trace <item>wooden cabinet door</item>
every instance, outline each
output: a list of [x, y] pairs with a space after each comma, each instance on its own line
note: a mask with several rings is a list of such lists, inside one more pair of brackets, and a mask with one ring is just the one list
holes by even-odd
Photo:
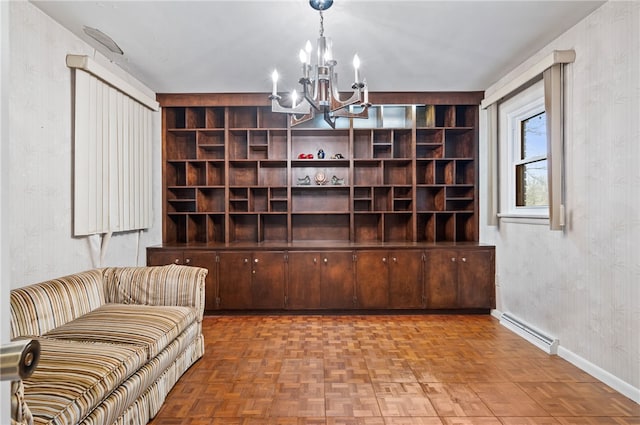
[[272, 252], [255, 252], [251, 261], [252, 268], [251, 273], [251, 290], [252, 308], [259, 309], [283, 309], [285, 305], [285, 271], [284, 252]]
[[388, 255], [387, 260], [389, 271], [389, 307], [396, 309], [410, 309], [423, 307], [423, 270], [422, 251], [418, 250], [391, 250]]
[[176, 250], [154, 249], [147, 249], [147, 266], [157, 266], [171, 264], [183, 264], [183, 250]]
[[377, 251], [357, 251], [356, 256], [356, 286], [357, 306], [360, 308], [388, 308], [390, 301], [389, 272], [389, 260], [387, 251], [375, 250]]
[[217, 299], [218, 295], [217, 280], [216, 253], [213, 251], [205, 251], [207, 250], [197, 251], [184, 251], [184, 264], [192, 266], [206, 268], [208, 271], [205, 281], [205, 311], [210, 311], [217, 308]]
[[494, 255], [494, 250], [487, 250], [476, 249], [472, 250], [460, 250], [458, 254], [458, 304], [460, 308], [495, 308], [495, 291], [494, 278], [495, 274]]
[[458, 304], [458, 283], [457, 250], [434, 249], [425, 251], [425, 277], [426, 275], [425, 287], [426, 307], [434, 309], [442, 309], [457, 308]]
[[321, 253], [321, 261], [320, 265], [321, 273], [321, 303], [324, 308], [335, 309], [349, 309], [354, 307], [354, 268], [353, 253], [350, 251], [327, 251]]
[[317, 252], [289, 252], [288, 265], [288, 286], [287, 307], [293, 309], [319, 309], [323, 308], [321, 294], [320, 267], [321, 253]]
[[218, 283], [219, 303], [221, 309], [252, 309], [252, 304], [251, 280], [252, 272], [252, 256], [250, 252], [219, 252], [218, 275]]

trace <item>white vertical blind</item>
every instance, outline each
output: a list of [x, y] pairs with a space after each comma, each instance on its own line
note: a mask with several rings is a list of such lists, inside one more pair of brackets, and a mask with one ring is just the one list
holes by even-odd
[[109, 79], [100, 78], [82, 67], [76, 67], [75, 80], [74, 189], [74, 235], [78, 236], [127, 231], [148, 228], [152, 225], [151, 190], [152, 108], [124, 92], [122, 88], [108, 83]]

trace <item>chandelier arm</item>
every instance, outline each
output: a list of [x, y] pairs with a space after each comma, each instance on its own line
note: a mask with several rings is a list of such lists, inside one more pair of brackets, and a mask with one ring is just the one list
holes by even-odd
[[337, 117], [332, 117], [332, 115], [329, 110], [326, 110], [325, 108], [323, 115], [324, 121], [328, 123], [331, 127], [333, 129], [335, 129]]
[[301, 83], [303, 86], [303, 102], [305, 101], [312, 107], [316, 110], [320, 111], [320, 107], [315, 98], [310, 95], [308, 87], [311, 83], [307, 80], [308, 81], [302, 81], [301, 79]]
[[272, 102], [272, 111], [275, 112], [304, 115], [309, 113], [311, 109], [309, 104], [305, 102], [301, 102], [294, 107], [286, 107], [280, 103], [281, 96], [277, 95], [271, 95], [270, 98]]
[[290, 116], [290, 124], [291, 126], [295, 126], [304, 122], [311, 120], [315, 117], [315, 112], [312, 108], [309, 113], [304, 115], [300, 115], [292, 114]]
[[339, 117], [350, 118], [368, 118], [368, 111], [369, 105], [362, 104], [364, 105], [360, 105], [363, 109], [359, 112], [352, 112], [345, 108], [336, 110], [337, 111], [332, 112], [332, 115], [337, 118]]
[[340, 100], [338, 91], [334, 89], [333, 94], [331, 99], [331, 103], [330, 108], [332, 112], [338, 110], [342, 109], [348, 106], [356, 104], [362, 104], [361, 96], [361, 92], [359, 88], [358, 89], [354, 89], [354, 91], [350, 98], [346, 100]]
[[331, 101], [330, 108], [332, 112], [350, 105], [358, 103], [361, 103], [361, 93], [363, 87], [364, 89], [364, 84], [357, 82], [352, 85], [353, 93], [348, 99], [344, 100], [340, 100], [340, 94], [338, 90], [338, 74], [334, 72], [333, 66], [330, 70], [330, 77]]

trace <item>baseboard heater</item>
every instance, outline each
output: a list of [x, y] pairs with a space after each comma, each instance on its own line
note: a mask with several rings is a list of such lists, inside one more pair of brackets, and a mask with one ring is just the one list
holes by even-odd
[[500, 318], [500, 323], [539, 348], [551, 355], [557, 355], [559, 340], [548, 336], [533, 328], [527, 324], [507, 313], [503, 313]]

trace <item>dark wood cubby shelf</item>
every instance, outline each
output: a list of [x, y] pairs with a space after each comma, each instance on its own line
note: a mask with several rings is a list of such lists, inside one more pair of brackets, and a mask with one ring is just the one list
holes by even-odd
[[[150, 264], [183, 261], [185, 256], [173, 259], [175, 252], [216, 252], [216, 262], [221, 261], [218, 253], [231, 251], [280, 252], [317, 250], [354, 252], [362, 249], [420, 250], [420, 263], [429, 263], [434, 249], [486, 249], [478, 244], [478, 106], [483, 93], [372, 93], [369, 119], [339, 119], [335, 130], [318, 118], [292, 128], [287, 115], [272, 112], [265, 94], [158, 94], [163, 114], [163, 246], [150, 249]], [[207, 307], [225, 308], [217, 283]], [[425, 297], [430, 292], [423, 290], [420, 306], [439, 308]], [[260, 264], [257, 254], [241, 259]], [[291, 279], [289, 263], [285, 269], [287, 282]], [[359, 305], [355, 289], [351, 305]], [[220, 279], [220, 266], [216, 265], [216, 282]], [[284, 308], [289, 295], [285, 287]], [[163, 251], [172, 253], [168, 257], [159, 255]], [[279, 301], [270, 307], [281, 308]]]

